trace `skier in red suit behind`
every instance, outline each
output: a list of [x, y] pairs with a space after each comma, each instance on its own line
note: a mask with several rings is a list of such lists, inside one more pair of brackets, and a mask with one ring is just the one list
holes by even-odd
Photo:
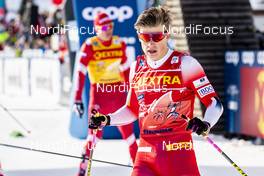
[[[200, 176], [193, 147], [193, 142], [191, 133], [195, 132], [199, 135], [208, 133], [211, 127], [215, 125], [222, 113], [223, 109], [222, 105], [213, 87], [210, 83], [202, 67], [195, 58], [180, 52], [169, 49], [167, 45], [170, 32], [165, 30], [169, 28], [171, 19], [168, 11], [161, 7], [154, 7], [144, 11], [138, 18], [135, 25], [144, 55], [138, 56], [136, 61], [132, 64], [130, 71], [130, 81], [131, 87], [128, 95], [126, 104], [114, 113], [106, 115], [101, 114], [91, 118], [90, 128], [101, 128], [107, 125], [122, 125], [127, 124], [139, 119], [140, 129], [140, 142], [135, 163], [133, 169], [132, 176]], [[207, 108], [203, 119], [193, 117], [194, 101], [196, 95]], [[191, 118], [188, 122], [182, 118], [182, 114]]]
[[[80, 116], [84, 113], [84, 108], [81, 97], [85, 81], [86, 72], [88, 72], [90, 83], [90, 96], [88, 112], [94, 109], [101, 113], [111, 113], [122, 107], [126, 100], [127, 92], [118, 86], [123, 86], [128, 81], [129, 69], [130, 65], [126, 55], [126, 44], [117, 36], [113, 36], [113, 29], [114, 25], [112, 21], [106, 13], [100, 13], [95, 17], [94, 24], [96, 36], [87, 39], [85, 43], [81, 46], [80, 58], [78, 67], [77, 86], [75, 94], [75, 100], [74, 109]], [[133, 123], [123, 125], [118, 127], [118, 128], [122, 136], [127, 142], [129, 146], [129, 150], [132, 161], [134, 162], [137, 150], [137, 144], [133, 129]], [[94, 137], [93, 131], [89, 129], [87, 143], [84, 148], [83, 158], [84, 156], [89, 158], [91, 149], [94, 147], [93, 141]], [[87, 168], [87, 160], [83, 159], [80, 165], [78, 176], [84, 176]], [[96, 135], [96, 141], [102, 137], [102, 132], [100, 129]]]

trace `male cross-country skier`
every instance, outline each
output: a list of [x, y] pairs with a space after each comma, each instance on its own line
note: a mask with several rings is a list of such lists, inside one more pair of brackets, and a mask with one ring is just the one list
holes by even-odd
[[[90, 128], [101, 128], [107, 125], [121, 125], [128, 124], [139, 118], [140, 130], [140, 141], [138, 150], [132, 173], [132, 176], [200, 176], [193, 147], [193, 143], [191, 133], [195, 132], [199, 135], [208, 133], [211, 127], [213, 127], [221, 116], [223, 109], [222, 105], [207, 77], [202, 67], [196, 59], [183, 53], [170, 49], [167, 45], [169, 34], [168, 30], [171, 22], [169, 11], [161, 7], [153, 7], [144, 11], [138, 18], [135, 25], [144, 55], [138, 56], [136, 61], [131, 65], [130, 72], [130, 81], [131, 87], [128, 95], [126, 104], [121, 108], [112, 114], [96, 116], [91, 116], [91, 121]], [[207, 107], [203, 119], [193, 117], [194, 102], [195, 96], [198, 96], [201, 102]], [[189, 117], [189, 121], [183, 118], [184, 116]]]
[[[113, 22], [106, 13], [98, 13], [94, 20], [94, 25], [96, 33], [96, 36], [87, 39], [81, 48], [77, 79], [77, 86], [75, 94], [75, 100], [74, 109], [81, 117], [84, 111], [84, 107], [82, 101], [82, 93], [85, 82], [85, 77], [88, 70], [90, 85], [90, 96], [88, 112], [90, 113], [94, 109], [101, 113], [106, 114], [114, 112], [118, 109], [123, 106], [126, 100], [127, 93], [128, 92], [118, 86], [124, 86], [125, 82], [128, 82], [130, 64], [129, 63], [126, 54], [126, 44], [117, 36], [113, 35], [113, 30], [114, 24]], [[138, 146], [137, 145], [133, 129], [133, 123], [120, 126], [118, 128], [122, 136], [122, 138], [126, 140], [129, 146], [129, 150], [132, 161], [134, 162]], [[89, 157], [91, 149], [94, 147], [93, 141], [94, 137], [93, 130], [89, 130], [88, 133], [87, 143], [84, 148], [83, 157]], [[84, 176], [87, 166], [87, 160], [83, 160], [80, 165], [78, 176]], [[102, 136], [102, 131], [99, 130], [96, 135], [96, 139], [100, 139]], [[113, 89], [109, 89], [110, 86]]]

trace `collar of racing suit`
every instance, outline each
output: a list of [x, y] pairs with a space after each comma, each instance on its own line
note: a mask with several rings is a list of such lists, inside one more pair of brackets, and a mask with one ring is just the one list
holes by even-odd
[[105, 46], [109, 46], [113, 43], [112, 42], [113, 37], [112, 37], [108, 40], [105, 41], [98, 37], [97, 37], [100, 42]]
[[159, 60], [155, 61], [152, 60], [147, 58], [147, 63], [151, 68], [155, 69], [161, 66], [170, 56], [173, 52], [173, 50], [169, 49], [165, 56]]

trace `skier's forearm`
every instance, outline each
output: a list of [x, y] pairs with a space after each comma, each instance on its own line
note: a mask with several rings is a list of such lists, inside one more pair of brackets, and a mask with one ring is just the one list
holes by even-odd
[[129, 109], [127, 105], [124, 105], [124, 106], [115, 112], [111, 114], [109, 114], [111, 119], [110, 125], [117, 126], [119, 126], [129, 124], [137, 120], [137, 118], [135, 114]]
[[223, 112], [223, 107], [220, 101], [217, 97], [213, 97], [212, 100], [211, 104], [208, 106], [205, 112], [204, 120], [210, 123], [211, 128], [212, 127], [216, 124]]
[[87, 73], [87, 68], [88, 62], [86, 58], [87, 54], [83, 52], [82, 51], [80, 55], [84, 57], [81, 57], [79, 62], [77, 66], [77, 72], [75, 86], [76, 91], [75, 92], [75, 100], [76, 102], [80, 102], [82, 99], [82, 92], [84, 87], [85, 81], [85, 77]]
[[77, 74], [78, 74], [77, 78], [76, 87], [75, 96], [75, 100], [76, 102], [81, 101], [82, 101], [82, 93], [84, 85], [85, 79], [85, 75], [79, 71]]

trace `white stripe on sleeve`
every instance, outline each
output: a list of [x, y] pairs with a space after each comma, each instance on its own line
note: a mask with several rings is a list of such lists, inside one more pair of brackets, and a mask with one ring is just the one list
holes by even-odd
[[84, 64], [80, 63], [79, 64], [77, 70], [81, 72], [82, 74], [86, 75], [87, 71], [87, 68]]
[[133, 112], [126, 106], [128, 105], [124, 105], [124, 106], [120, 108], [120, 109], [115, 112], [111, 114], [109, 114], [111, 118], [110, 126], [111, 125], [116, 126], [120, 126], [129, 124], [137, 120], [137, 118]]
[[205, 112], [204, 119], [206, 121], [210, 123], [211, 127], [212, 127], [216, 124], [223, 112], [223, 107], [220, 101], [218, 100], [214, 97], [212, 97], [212, 102], [207, 108]]

